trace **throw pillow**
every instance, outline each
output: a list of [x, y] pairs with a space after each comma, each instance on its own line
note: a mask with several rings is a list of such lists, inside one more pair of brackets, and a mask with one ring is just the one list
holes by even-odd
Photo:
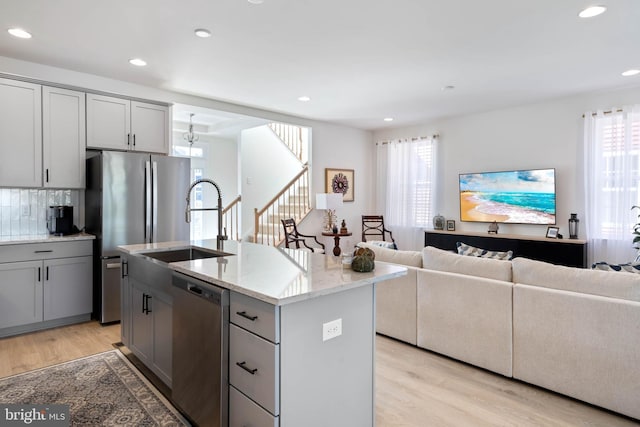
[[640, 274], [640, 263], [613, 264], [610, 264], [606, 262], [597, 262], [592, 265], [592, 269], [598, 270], [618, 272], [627, 272]]
[[385, 248], [397, 250], [398, 249], [396, 244], [394, 243], [396, 242], [378, 241], [367, 241], [366, 243]]
[[513, 257], [513, 252], [511, 251], [502, 252], [498, 251], [491, 251], [484, 249], [465, 244], [461, 242], [456, 242], [458, 255], [464, 255], [478, 257], [488, 258], [502, 260], [511, 260]]

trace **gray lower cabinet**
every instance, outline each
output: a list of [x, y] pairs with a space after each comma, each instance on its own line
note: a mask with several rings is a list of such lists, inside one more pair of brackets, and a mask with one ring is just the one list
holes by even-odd
[[87, 240], [83, 241], [48, 243], [8, 245], [0, 246], [0, 337], [89, 320], [92, 310], [92, 242]]
[[[233, 291], [230, 296], [229, 363], [229, 427], [235, 427], [315, 427], [330, 426], [369, 427], [374, 425], [374, 399], [373, 374], [375, 349], [374, 294], [373, 284], [337, 293], [316, 297], [280, 306], [275, 306]], [[342, 333], [328, 340], [323, 335], [324, 325], [341, 320]]]
[[137, 358], [164, 382], [167, 386], [171, 387], [172, 381], [172, 309], [173, 299], [170, 293], [170, 273], [167, 268], [168, 277], [157, 277], [159, 276], [140, 274], [140, 268], [146, 268], [144, 264], [140, 264], [135, 256], [122, 256], [124, 276], [122, 280], [122, 312], [121, 322], [122, 330], [121, 335], [123, 342]]
[[6, 328], [42, 322], [43, 318], [43, 290], [42, 281], [38, 279], [38, 272], [42, 266], [42, 261], [26, 261], [24, 262], [4, 263], [0, 264], [0, 328]]

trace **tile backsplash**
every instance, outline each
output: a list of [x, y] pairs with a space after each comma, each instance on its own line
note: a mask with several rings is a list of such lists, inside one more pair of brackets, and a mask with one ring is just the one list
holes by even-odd
[[44, 234], [48, 233], [46, 221], [48, 207], [52, 205], [74, 205], [74, 224], [81, 228], [78, 222], [80, 207], [81, 190], [22, 189], [0, 188], [0, 237]]

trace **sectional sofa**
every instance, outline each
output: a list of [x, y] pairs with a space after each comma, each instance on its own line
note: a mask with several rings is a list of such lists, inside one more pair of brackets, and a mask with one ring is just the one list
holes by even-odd
[[537, 385], [640, 420], [640, 274], [589, 270], [555, 265], [523, 258], [507, 261], [460, 255], [427, 246], [420, 252], [391, 250], [360, 242], [375, 252], [377, 261], [406, 265], [409, 271], [406, 276], [377, 284], [376, 290], [377, 332], [503, 375]]

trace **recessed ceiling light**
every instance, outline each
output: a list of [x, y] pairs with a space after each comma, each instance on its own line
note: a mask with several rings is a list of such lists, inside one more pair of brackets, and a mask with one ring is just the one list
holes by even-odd
[[312, 99], [308, 96], [302, 96], [298, 97], [298, 100], [302, 102], [307, 102], [311, 100]]
[[130, 59], [129, 62], [130, 64], [141, 67], [147, 65], [146, 61], [143, 60], [139, 58], [133, 58], [135, 59]]
[[387, 117], [383, 119], [385, 122], [390, 122], [394, 120], [394, 119], [390, 117]]
[[451, 85], [446, 85], [448, 86], [444, 86], [440, 89], [443, 91], [447, 91], [455, 89], [455, 86]]
[[261, 4], [265, 1], [263, 0], [248, 0], [249, 3], [254, 4]]
[[629, 69], [631, 70], [627, 70], [621, 73], [623, 77], [624, 76], [631, 76], [635, 75], [640, 74], [640, 70], [638, 69]]
[[8, 29], [8, 33], [15, 37], [26, 39], [28, 39], [32, 37], [32, 35], [28, 32], [20, 28], [10, 28], [12, 29]]
[[196, 36], [197, 36], [201, 38], [207, 38], [211, 36], [211, 32], [209, 30], [205, 29], [196, 29], [194, 32]]
[[605, 12], [608, 9], [604, 6], [591, 6], [581, 11], [578, 15], [579, 17], [584, 18], [588, 18], [597, 16]]

